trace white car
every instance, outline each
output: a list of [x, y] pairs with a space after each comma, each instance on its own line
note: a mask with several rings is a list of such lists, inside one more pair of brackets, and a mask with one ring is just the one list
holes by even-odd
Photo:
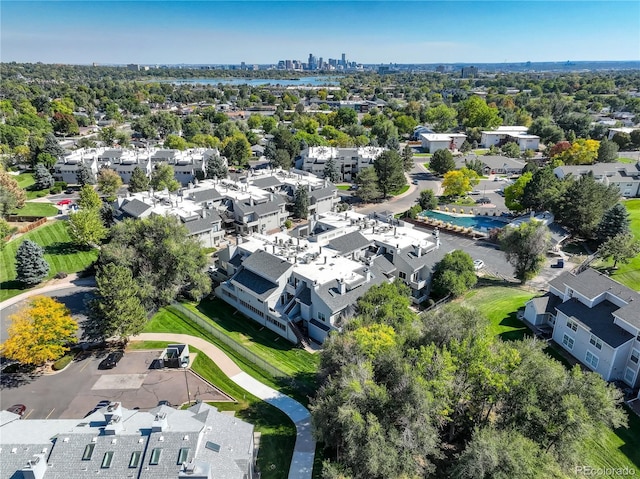
[[473, 262], [475, 270], [479, 270], [483, 268], [485, 265], [483, 261], [481, 260], [474, 260]]

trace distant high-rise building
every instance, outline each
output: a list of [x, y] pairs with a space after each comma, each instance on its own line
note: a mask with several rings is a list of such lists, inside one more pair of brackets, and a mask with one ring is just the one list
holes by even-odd
[[127, 69], [131, 70], [138, 71], [140, 70], [140, 66], [137, 64], [128, 64], [127, 67]]
[[444, 65], [440, 65], [436, 67], [436, 72], [440, 73], [444, 73], [445, 71], [445, 67]]
[[342, 53], [341, 58], [341, 65], [346, 66], [346, 54], [344, 53]]
[[469, 67], [464, 67], [462, 68], [461, 77], [464, 78], [470, 78], [477, 77], [478, 75], [478, 68], [474, 66], [467, 66]]

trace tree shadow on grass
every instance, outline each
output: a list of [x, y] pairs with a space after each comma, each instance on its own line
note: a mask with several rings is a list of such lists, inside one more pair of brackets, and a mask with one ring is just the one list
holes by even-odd
[[4, 281], [0, 283], [0, 290], [25, 290], [29, 288], [21, 282], [14, 279], [15, 280], [10, 280]]
[[68, 255], [73, 254], [78, 251], [77, 246], [72, 243], [68, 242], [63, 243], [61, 242], [57, 242], [50, 245], [45, 246], [44, 251], [45, 249], [45, 254], [56, 255]]
[[506, 317], [501, 320], [499, 324], [504, 327], [515, 328], [514, 330], [504, 332], [499, 335], [502, 340], [507, 341], [512, 341], [521, 340], [532, 335], [529, 330], [524, 324], [524, 323], [517, 318], [517, 312], [513, 312]]
[[289, 377], [275, 378], [274, 380], [280, 392], [291, 397], [306, 407], [308, 406], [310, 398], [314, 397], [318, 388], [318, 378], [316, 373], [306, 372], [301, 372]]

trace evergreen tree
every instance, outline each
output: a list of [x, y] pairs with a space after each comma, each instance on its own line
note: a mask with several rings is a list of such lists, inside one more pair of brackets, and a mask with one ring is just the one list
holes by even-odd
[[50, 266], [44, 258], [44, 249], [36, 243], [29, 240], [25, 240], [19, 245], [16, 255], [16, 263], [17, 281], [29, 286], [35, 285], [41, 282], [49, 274]]
[[95, 176], [91, 169], [85, 163], [81, 163], [78, 168], [76, 172], [76, 180], [78, 185], [82, 186], [95, 184], [96, 180]]
[[294, 198], [293, 214], [296, 218], [305, 219], [308, 217], [309, 204], [310, 204], [308, 191], [305, 185], [299, 184], [295, 191]]
[[419, 197], [417, 201], [422, 210], [432, 210], [436, 208], [438, 204], [438, 200], [434, 193], [431, 189], [427, 189], [420, 192]]
[[356, 183], [358, 186], [357, 195], [365, 202], [369, 202], [380, 197], [380, 193], [378, 186], [378, 178], [375, 169], [372, 167], [368, 167], [360, 170], [356, 178]]
[[135, 167], [133, 171], [130, 179], [128, 188], [129, 192], [134, 193], [145, 191], [149, 190], [150, 181], [141, 168]]
[[617, 161], [619, 148], [618, 144], [612, 141], [605, 139], [600, 142], [598, 149], [597, 160], [599, 162], [613, 162]]
[[42, 164], [37, 164], [34, 175], [35, 182], [35, 186], [37, 190], [43, 190], [52, 187], [55, 183], [54, 179], [48, 169]]
[[338, 167], [334, 158], [329, 158], [326, 162], [324, 168], [324, 177], [333, 183], [339, 182], [341, 178], [340, 173]]
[[125, 338], [140, 333], [146, 323], [147, 317], [140, 298], [140, 287], [136, 282], [128, 268], [114, 264], [107, 264], [98, 269], [96, 276], [97, 290], [96, 298], [89, 303], [89, 315], [84, 335], [90, 339], [100, 339], [114, 337]]
[[60, 145], [53, 133], [47, 133], [45, 137], [44, 144], [40, 151], [37, 153], [47, 153], [53, 156], [56, 160], [64, 156], [65, 152], [64, 148]]
[[215, 178], [220, 179], [225, 179], [228, 175], [228, 169], [226, 161], [223, 157], [219, 155], [215, 155], [208, 160], [206, 168], [206, 177], [211, 179]]
[[625, 264], [640, 253], [640, 241], [635, 239], [635, 237], [629, 232], [625, 233], [622, 233], [605, 241], [597, 250], [597, 256], [605, 260], [610, 258], [614, 260], [614, 264], [613, 267], [616, 268], [618, 263]]
[[387, 150], [378, 156], [374, 161], [374, 166], [378, 179], [378, 185], [384, 199], [392, 191], [397, 190], [405, 184], [406, 180], [404, 173], [403, 161], [400, 155], [394, 150]]
[[454, 169], [456, 165], [451, 152], [447, 149], [441, 149], [434, 152], [434, 153], [429, 163], [429, 169], [439, 175], [443, 175], [448, 172]]
[[413, 167], [414, 166], [413, 155], [413, 150], [410, 145], [407, 144], [404, 148], [402, 152], [403, 163], [404, 171], [406, 172], [410, 171]]
[[630, 232], [630, 224], [629, 215], [625, 207], [620, 203], [616, 203], [613, 207], [606, 211], [596, 229], [596, 238], [601, 244], [613, 237]]

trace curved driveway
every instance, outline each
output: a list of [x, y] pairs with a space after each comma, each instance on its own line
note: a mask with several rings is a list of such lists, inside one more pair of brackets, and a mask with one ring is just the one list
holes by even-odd
[[198, 349], [216, 363], [219, 368], [235, 383], [250, 393], [284, 412], [294, 423], [297, 432], [293, 456], [288, 476], [289, 479], [310, 479], [312, 475], [316, 443], [312, 433], [311, 419], [309, 411], [302, 405], [293, 399], [259, 382], [244, 372], [223, 352], [218, 348], [204, 339], [188, 335], [164, 333], [144, 333], [129, 339], [136, 341], [168, 341], [189, 344]]

